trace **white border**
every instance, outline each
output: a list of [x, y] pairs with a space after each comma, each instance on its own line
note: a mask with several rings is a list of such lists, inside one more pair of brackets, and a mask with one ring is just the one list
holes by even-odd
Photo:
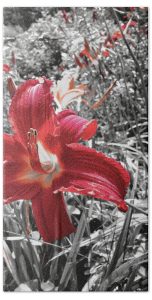
[[74, 2], [75, 1], [63, 0], [59, 0], [55, 1], [49, 0], [21, 0], [23, 1], [19, 0], [2, 0], [1, 3], [2, 6], [8, 6], [31, 7], [36, 7], [40, 6], [45, 7], [43, 6], [50, 7], [48, 6], [60, 7], [58, 6], [64, 7], [68, 6], [70, 7], [74, 6], [73, 7], [81, 6], [88, 7], [106, 6], [104, 7], [110, 6], [114, 7], [115, 6], [149, 6], [151, 5], [151, 1], [149, 0], [144, 0], [146, 1], [140, 0], [133, 0], [135, 1], [130, 0], [124, 1], [126, 0], [95, 0], [97, 1], [89, 0], [78, 0]]
[[[145, 6], [150, 8], [149, 11], [149, 61], [150, 61], [149, 65], [149, 141], [149, 150], [151, 150], [150, 141], [151, 143], [152, 129], [152, 123], [150, 119], [152, 114], [152, 106], [150, 103], [152, 101], [151, 97], [150, 84], [152, 78], [151, 73], [151, 54], [150, 54], [152, 50], [151, 45], [151, 32], [150, 28], [151, 20], [151, 12], [152, 1], [148, 0], [141, 1], [133, 0], [135, 1], [129, 0], [125, 1], [123, 0], [119, 1], [109, 0], [95, 0], [97, 1], [84, 0], [80, 1], [80, 0], [75, 1], [59, 0], [54, 1], [48, 0], [11, 0], [2, 0], [0, 4], [0, 21], [1, 25], [0, 28], [0, 53], [1, 51], [0, 60], [0, 66], [2, 71], [2, 29], [3, 11], [3, 7], [11, 6], [22, 7], [54, 7], [72, 7], [85, 6], [83, 7], [112, 6], [112, 7], [119, 6]], [[3, 276], [2, 261], [2, 241], [0, 247], [0, 295], [1, 299], [4, 298], [14, 297], [17, 299], [28, 297], [31, 298], [35, 296], [39, 299], [43, 297], [50, 299], [50, 297], [55, 297], [55, 299], [62, 297], [63, 300], [68, 298], [85, 297], [89, 299], [93, 297], [97, 299], [102, 297], [109, 300], [110, 296], [113, 300], [118, 299], [127, 298], [138, 297], [138, 300], [145, 298], [151, 298], [152, 282], [152, 274], [151, 276], [152, 265], [151, 256], [149, 262], [149, 292], [139, 292], [141, 293], [134, 292], [114, 293], [110, 292], [92, 293], [93, 292], [86, 293], [78, 292], [80, 293], [68, 292], [58, 292], [50, 294], [51, 293], [43, 293], [39, 292], [35, 293], [34, 292], [28, 293], [17, 293], [11, 292], [5, 293], [2, 291], [3, 287], [2, 276]], [[2, 144], [2, 118], [3, 114], [2, 105], [2, 101], [3, 97], [2, 92], [2, 80], [0, 82], [0, 130], [1, 146]], [[149, 212], [152, 206], [150, 203], [152, 201], [151, 196], [151, 183], [149, 178]], [[3, 150], [0, 146], [0, 162], [2, 162]], [[150, 233], [149, 236], [149, 256], [151, 251], [151, 244]], [[2, 219], [1, 217], [0, 228], [0, 235], [2, 238]], [[149, 161], [149, 175], [150, 177], [151, 158], [150, 156]], [[2, 213], [2, 200], [1, 200], [0, 206], [0, 210]], [[151, 226], [150, 216], [149, 219], [149, 230]], [[0, 189], [2, 189], [2, 181], [0, 181]], [[0, 78], [2, 79], [2, 72], [0, 70]], [[1, 170], [1, 179], [2, 177], [2, 168]], [[1, 199], [2, 199], [2, 192], [1, 194]]]

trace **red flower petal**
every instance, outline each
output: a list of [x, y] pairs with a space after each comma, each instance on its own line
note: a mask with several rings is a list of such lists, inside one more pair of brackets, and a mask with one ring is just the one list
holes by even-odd
[[63, 8], [62, 10], [62, 14], [64, 19], [66, 23], [69, 23], [69, 17], [67, 13]]
[[27, 142], [27, 133], [31, 127], [32, 128], [39, 130], [44, 123], [50, 116], [50, 108], [52, 97], [50, 93], [50, 88], [53, 83], [49, 80], [43, 79], [38, 80], [34, 79], [33, 80], [29, 80], [22, 84], [17, 90], [12, 100], [9, 113], [11, 123], [15, 132], [20, 136], [21, 140], [25, 143]]
[[103, 52], [102, 50], [102, 55], [105, 57], [109, 57], [110, 55], [110, 54], [108, 50], [104, 50]]
[[135, 9], [135, 7], [130, 7], [130, 11], [134, 11]]
[[130, 178], [128, 172], [118, 162], [113, 159], [107, 157], [103, 154], [97, 152], [93, 149], [88, 148], [82, 145], [76, 144], [72, 144], [67, 146], [64, 152], [64, 156], [62, 159], [63, 164], [62, 169], [64, 170], [62, 176], [55, 181], [55, 190], [60, 191], [66, 191], [75, 192], [81, 194], [91, 195], [98, 198], [111, 201], [117, 204], [119, 208], [123, 210], [127, 210], [127, 206], [124, 201], [124, 198], [129, 184]]
[[80, 68], [84, 68], [85, 66], [86, 65], [82, 63], [76, 55], [74, 55], [76, 66], [77, 64]]
[[88, 42], [86, 38], [84, 40], [84, 46], [86, 50], [90, 51], [91, 50]]
[[[138, 23], [135, 21], [131, 21], [130, 23], [129, 21], [129, 26], [132, 27], [136, 27]], [[122, 24], [121, 27], [122, 30], [126, 30], [125, 29], [128, 23], [124, 23], [126, 24]]]
[[10, 66], [7, 64], [3, 64], [3, 71], [7, 73], [9, 73], [11, 70]]
[[126, 30], [125, 29], [127, 25], [127, 22], [126, 24], [122, 24], [121, 27], [122, 30]]
[[4, 160], [5, 158], [4, 165], [4, 203], [9, 203], [13, 201], [21, 199], [25, 199], [29, 200], [39, 192], [39, 185], [31, 181], [31, 183], [24, 182], [21, 178], [22, 171], [24, 171], [27, 167], [28, 169], [28, 163], [25, 159], [27, 154], [26, 155], [26, 151], [21, 144], [10, 135], [5, 134], [7, 135], [4, 135]]
[[89, 59], [91, 59], [89, 60], [93, 62], [95, 58], [93, 57], [92, 56], [88, 50], [89, 49], [84, 48], [79, 54], [79, 55], [82, 59], [84, 55], [85, 56]]
[[117, 41], [117, 40], [122, 38], [122, 35], [120, 31], [118, 31], [114, 32], [114, 34], [112, 35], [112, 39], [113, 41]]
[[132, 20], [129, 25], [129, 26], [136, 27], [138, 23], [137, 22]]
[[[20, 143], [15, 135], [6, 134], [6, 132], [3, 136], [4, 150], [4, 160], [19, 161], [21, 160], [21, 154], [26, 155], [26, 149]], [[16, 155], [17, 153], [18, 151], [18, 155]]]
[[11, 99], [13, 96], [14, 96], [17, 89], [17, 88], [12, 78], [11, 77], [7, 79], [7, 84], [8, 90], [10, 94]]
[[86, 140], [90, 139], [96, 132], [97, 128], [97, 124], [96, 120], [93, 120], [89, 121], [77, 115], [71, 110], [64, 110], [57, 115], [58, 120], [60, 123], [61, 128], [60, 129], [61, 139], [62, 139], [64, 143], [70, 143], [77, 142], [81, 139]]
[[35, 197], [32, 201], [33, 214], [39, 231], [45, 242], [52, 242], [56, 240], [59, 240], [75, 231], [75, 229], [70, 220], [67, 213], [65, 204], [63, 198], [62, 193], [53, 194], [51, 187], [50, 189], [45, 189]]
[[46, 122], [44, 124], [41, 128], [38, 134], [38, 139], [44, 146], [46, 150], [57, 155], [59, 154], [61, 149], [60, 132], [60, 124], [58, 120], [57, 121], [57, 116], [52, 108], [51, 115], [50, 120], [49, 120]]

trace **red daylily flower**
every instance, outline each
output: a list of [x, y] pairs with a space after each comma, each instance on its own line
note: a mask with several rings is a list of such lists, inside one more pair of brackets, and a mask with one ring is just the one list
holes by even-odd
[[38, 80], [29, 80], [18, 88], [12, 99], [9, 116], [15, 133], [12, 135], [4, 134], [4, 203], [10, 203], [13, 201], [23, 199], [32, 201], [33, 214], [39, 231], [44, 240], [49, 242], [60, 239], [73, 232], [75, 229], [70, 220], [67, 212], [63, 197], [63, 192], [72, 192], [80, 194], [89, 195], [101, 199], [111, 201], [117, 205], [120, 210], [126, 211], [127, 209], [124, 199], [129, 183], [129, 174], [121, 165], [113, 159], [109, 158], [93, 149], [88, 148], [78, 143], [80, 139], [86, 140], [92, 137], [96, 130], [97, 126], [96, 120], [89, 121], [77, 115], [72, 111], [67, 109], [61, 112], [56, 115], [52, 106], [52, 98], [50, 91], [51, 81], [44, 78]]
[[84, 47], [84, 48], [79, 54], [79, 55], [81, 58], [86, 57], [89, 61], [93, 62], [96, 61], [97, 58], [99, 53], [98, 54], [98, 50], [94, 50], [93, 48], [91, 49], [87, 41], [88, 40], [85, 40]]
[[[84, 39], [84, 49], [79, 53], [78, 57], [75, 55], [74, 54], [75, 59], [75, 63], [82, 69], [82, 68], [86, 68], [89, 64], [91, 62], [95, 64], [96, 64], [98, 56], [100, 51], [97, 49], [96, 51], [92, 46], [91, 48], [87, 40], [88, 39]], [[82, 59], [82, 63], [80, 59], [80, 57]]]
[[[116, 31], [111, 35], [113, 36], [108, 35], [104, 43], [104, 46], [107, 48], [113, 48], [114, 46], [113, 42], [117, 42], [120, 39], [122, 39], [122, 35], [120, 31]], [[124, 31], [126, 28], [127, 26], [127, 28], [130, 27], [136, 27], [138, 23], [137, 22], [132, 20], [133, 21], [129, 21], [124, 24], [121, 25], [121, 29]]]

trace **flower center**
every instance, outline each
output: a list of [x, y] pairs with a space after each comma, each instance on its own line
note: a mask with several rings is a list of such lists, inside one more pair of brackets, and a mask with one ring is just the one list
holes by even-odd
[[30, 162], [32, 169], [41, 174], [49, 174], [54, 172], [56, 168], [57, 160], [57, 159], [56, 155], [53, 154], [46, 151], [42, 144], [38, 140], [38, 134], [36, 130], [32, 128], [31, 127], [28, 133], [27, 132], [28, 140], [27, 147], [29, 154]]

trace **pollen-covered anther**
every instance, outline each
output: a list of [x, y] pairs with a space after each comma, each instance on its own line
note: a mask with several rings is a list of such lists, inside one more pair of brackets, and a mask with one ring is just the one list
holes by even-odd
[[35, 146], [37, 142], [37, 138], [38, 134], [36, 129], [30, 128], [29, 132], [27, 132], [27, 134], [28, 146], [34, 144]]

